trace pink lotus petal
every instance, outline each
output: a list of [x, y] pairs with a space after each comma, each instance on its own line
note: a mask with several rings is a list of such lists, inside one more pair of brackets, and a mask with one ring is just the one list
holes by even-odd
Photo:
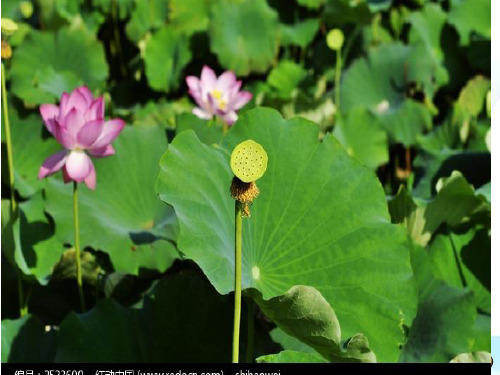
[[85, 99], [87, 106], [87, 107], [91, 105], [93, 100], [92, 95], [90, 89], [86, 86], [82, 86], [76, 89]]
[[235, 111], [229, 111], [223, 116], [223, 120], [229, 125], [235, 124], [234, 123], [238, 118], [238, 116]]
[[63, 173], [63, 179], [64, 183], [68, 183], [72, 181], [72, 180], [69, 176], [65, 165], [62, 170], [63, 171], [62, 175]]
[[214, 115], [200, 108], [197, 107], [192, 110], [192, 112], [193, 114], [202, 119], [211, 119], [213, 116]]
[[85, 183], [89, 189], [94, 190], [95, 190], [96, 184], [96, 175], [95, 168], [91, 160], [90, 162], [91, 166], [91, 170], [87, 177], [84, 180]]
[[43, 163], [39, 170], [38, 178], [41, 179], [47, 176], [55, 173], [63, 167], [65, 163], [67, 157], [68, 151], [66, 150], [62, 150], [48, 157]]
[[88, 121], [92, 120], [103, 119], [104, 117], [104, 98], [100, 97], [93, 101], [85, 115], [85, 120]]
[[113, 142], [113, 141], [119, 134], [125, 126], [125, 122], [120, 119], [113, 119], [105, 122], [101, 133], [97, 140], [88, 148], [92, 150], [97, 148], [101, 148]]
[[78, 91], [79, 90], [74, 90], [69, 96], [68, 103], [67, 101], [67, 106], [70, 108], [74, 108], [78, 110], [83, 112], [87, 110], [88, 109], [88, 105], [85, 96]]
[[205, 65], [202, 70], [200, 79], [201, 83], [201, 86], [208, 92], [212, 91], [215, 87], [217, 80], [215, 73], [211, 68], [206, 65]]
[[229, 93], [229, 92], [233, 86], [237, 83], [236, 77], [233, 71], [227, 71], [220, 75], [216, 82], [215, 89], [220, 91], [223, 93]]
[[81, 111], [76, 108], [72, 108], [69, 112], [59, 124], [61, 128], [65, 128], [68, 132], [71, 138], [73, 145], [76, 141], [76, 138], [79, 131], [85, 124], [84, 116], [84, 112]]
[[54, 129], [54, 135], [56, 139], [64, 148], [68, 149], [72, 149], [74, 146], [76, 142], [76, 140], [66, 128], [58, 125], [56, 125]]
[[92, 165], [92, 161], [85, 152], [81, 151], [76, 151], [74, 150], [69, 153], [65, 163], [66, 169], [68, 175], [72, 180], [77, 182], [81, 182], [91, 173]]
[[91, 156], [100, 158], [110, 156], [115, 154], [115, 150], [113, 146], [110, 144], [100, 148], [94, 148], [88, 151]]
[[69, 98], [69, 94], [68, 94], [65, 92], [63, 92], [60, 102], [60, 109], [59, 120], [62, 120], [66, 115], [72, 108], [68, 107], [67, 103], [68, 103]]
[[79, 131], [77, 135], [77, 143], [83, 148], [87, 148], [91, 146], [97, 139], [100, 135], [103, 130], [104, 126], [104, 120], [94, 120], [86, 123]]
[[190, 91], [191, 90], [196, 91], [200, 91], [200, 81], [198, 77], [192, 76], [187, 76], [186, 79], [186, 83]]
[[52, 134], [54, 130], [55, 124], [56, 119], [59, 117], [59, 108], [57, 105], [51, 104], [42, 104], [39, 109], [41, 115], [44, 121], [46, 127], [48, 131]]
[[246, 91], [240, 91], [236, 96], [233, 101], [234, 102], [230, 103], [230, 107], [235, 110], [237, 110], [241, 108], [245, 105], [251, 100], [253, 96], [250, 92]]

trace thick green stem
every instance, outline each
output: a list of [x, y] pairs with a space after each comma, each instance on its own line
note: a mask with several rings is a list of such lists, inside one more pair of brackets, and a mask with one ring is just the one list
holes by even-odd
[[240, 331], [241, 309], [241, 274], [242, 252], [242, 219], [241, 212], [242, 208], [240, 202], [235, 201], [235, 289], [234, 321], [233, 334], [232, 363], [239, 363], [239, 337]]
[[[17, 217], [17, 203], [15, 197], [15, 188], [14, 184], [15, 180], [14, 173], [13, 157], [9, 115], [8, 112], [8, 102], [6, 84], [6, 76], [3, 62], [1, 65], [1, 89], [3, 112], [4, 125], [5, 131], [7, 154], [9, 180], [9, 184], [11, 208], [11, 216], [13, 222]], [[22, 272], [17, 268], [19, 305], [21, 317], [27, 314], [27, 307], [25, 304], [22, 276]]]
[[342, 65], [342, 60], [341, 51], [340, 49], [336, 51], [336, 59], [335, 80], [335, 103], [338, 117], [340, 114], [340, 81]]
[[11, 210], [14, 215], [17, 213], [17, 204], [15, 199], [14, 178], [14, 170], [12, 148], [11, 136], [10, 127], [10, 122], [8, 112], [8, 106], [6, 85], [5, 70], [3, 62], [1, 69], [2, 93], [2, 101], [4, 116], [5, 133], [6, 139], [7, 154], [9, 174], [9, 186], [10, 190]]
[[73, 200], [74, 222], [74, 228], [75, 242], [74, 240], [77, 275], [77, 281], [80, 300], [81, 311], [84, 312], [85, 310], [85, 303], [84, 299], [82, 277], [80, 252], [79, 233], [78, 205], [78, 183], [74, 181], [73, 188]]
[[249, 298], [247, 301], [248, 310], [247, 323], [248, 321], [247, 332], [247, 338], [246, 359], [245, 363], [252, 363], [253, 361], [254, 336], [254, 324], [255, 306], [252, 300]]

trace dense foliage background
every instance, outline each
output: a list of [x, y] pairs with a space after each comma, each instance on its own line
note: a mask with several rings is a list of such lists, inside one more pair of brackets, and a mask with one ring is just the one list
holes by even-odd
[[[242, 358], [251, 361], [367, 361], [433, 361], [449, 361], [460, 353], [490, 352], [490, 28], [489, 0], [48, 0], [24, 1], [2, 0], [2, 16], [18, 21], [19, 30], [7, 39], [12, 48], [12, 58], [4, 61], [6, 72], [19, 218], [10, 218], [7, 162], [2, 145], [2, 361], [230, 361], [233, 273], [233, 202], [228, 192], [231, 175], [228, 159], [233, 146], [250, 137], [263, 145], [269, 156], [269, 169], [259, 182], [260, 194], [244, 227]], [[71, 190], [58, 174], [42, 181], [36, 178], [43, 159], [61, 148], [44, 128], [37, 106], [58, 101], [61, 94], [83, 84], [106, 99], [106, 117], [122, 117], [128, 125], [114, 143], [117, 155], [96, 161], [97, 189], [92, 192], [82, 185], [80, 196], [81, 237], [87, 313], [80, 313], [75, 280]], [[185, 76], [199, 75], [204, 64], [218, 72], [233, 70], [254, 99], [239, 113], [240, 119], [226, 135], [219, 121], [201, 120], [190, 113], [195, 105], [187, 92]], [[326, 45], [326, 34], [334, 27], [344, 30], [340, 87], [335, 86], [336, 54]], [[24, 304], [30, 313], [19, 317]], [[19, 279], [24, 294], [19, 298]]]

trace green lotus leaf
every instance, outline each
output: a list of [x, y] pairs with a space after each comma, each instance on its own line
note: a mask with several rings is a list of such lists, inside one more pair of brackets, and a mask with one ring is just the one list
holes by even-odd
[[335, 25], [347, 23], [365, 24], [370, 22], [373, 15], [377, 12], [383, 10], [387, 10], [390, 6], [393, 0], [363, 0], [359, 1], [341, 0], [327, 0], [323, 14], [323, 18], [327, 23], [329, 25]]
[[320, 356], [309, 353], [298, 352], [296, 351], [286, 350], [279, 353], [262, 356], [256, 359], [258, 363], [324, 363], [329, 362]]
[[324, 1], [326, 0], [297, 0], [298, 4], [309, 8], [312, 9], [317, 9], [326, 2]]
[[45, 363], [53, 361], [55, 354], [55, 336], [54, 332], [46, 333], [45, 328], [41, 320], [35, 316], [27, 315], [16, 320], [4, 319], [1, 323], [1, 342], [2, 346], [1, 359], [2, 363], [10, 362], [19, 363]]
[[281, 296], [273, 298], [267, 301], [263, 300], [258, 293], [251, 293], [264, 314], [287, 333], [313, 348], [325, 358], [331, 362], [376, 362], [375, 354], [370, 349], [366, 337], [360, 333], [351, 338], [347, 339], [345, 343], [341, 343], [341, 330], [339, 322], [333, 309], [320, 293], [312, 287], [300, 286], [294, 286], [288, 292]]
[[4, 234], [2, 237], [2, 252], [12, 265], [16, 265], [25, 276], [29, 279], [33, 279], [44, 285], [48, 283], [54, 267], [58, 262], [65, 249], [62, 242], [54, 236], [55, 229], [53, 225], [44, 214], [44, 202], [41, 193], [38, 193], [29, 200], [19, 204], [19, 218], [14, 218], [11, 216], [10, 201], [2, 200], [2, 231]]
[[133, 10], [129, 21], [126, 26], [126, 32], [128, 37], [137, 44], [148, 32], [159, 29], [163, 26], [169, 13], [169, 2], [162, 0], [154, 0], [150, 1], [134, 0], [135, 6]]
[[[164, 272], [178, 256], [174, 244], [177, 228], [175, 216], [172, 209], [158, 201], [154, 193], [154, 183], [158, 168], [151, 160], [158, 160], [167, 145], [165, 131], [158, 127], [126, 127], [113, 144], [117, 155], [101, 159], [94, 159], [97, 177], [96, 191], [92, 191], [82, 184], [79, 189], [80, 242], [82, 247], [89, 246], [97, 250], [101, 250], [109, 254], [115, 271], [137, 275], [142, 268]], [[67, 243], [73, 243], [74, 237], [72, 199], [72, 184], [63, 184], [62, 177], [58, 174], [47, 180], [46, 187], [47, 212], [53, 217], [56, 225], [56, 237]]]
[[461, 91], [457, 103], [460, 107], [461, 110], [465, 111], [466, 114], [470, 116], [478, 116], [481, 112], [484, 107], [487, 94], [489, 91], [491, 84], [490, 80], [480, 75], [475, 77], [468, 81], [465, 87]]
[[478, 309], [484, 313], [491, 314], [491, 275], [490, 271], [491, 247], [491, 239], [486, 229], [474, 228], [462, 234], [458, 233], [439, 234], [434, 240], [429, 248], [429, 255], [434, 267], [434, 274], [440, 279], [445, 281], [450, 285], [459, 288], [466, 286], [474, 292], [474, 296], [476, 303]]
[[227, 69], [234, 70], [237, 75], [247, 75], [253, 72], [258, 73], [264, 73], [271, 65], [278, 51], [278, 43], [279, 25], [277, 13], [267, 5], [266, 0], [244, 0], [237, 2], [229, 0], [219, 0], [211, 8], [209, 32], [211, 49], [217, 56], [222, 66]]
[[177, 124], [176, 116], [178, 115], [185, 114], [193, 108], [192, 102], [186, 97], [185, 97], [176, 101], [167, 101], [161, 98], [158, 102], [150, 101], [141, 106], [138, 106], [134, 109], [133, 114], [132, 124], [139, 126], [159, 126], [170, 130], [176, 128]]
[[453, 171], [459, 171], [466, 179], [471, 184], [478, 188], [491, 181], [491, 156], [489, 152], [479, 151], [467, 151], [452, 150], [444, 145], [441, 149], [430, 152], [421, 151], [415, 159], [413, 164], [418, 175], [418, 180], [412, 194], [421, 198], [429, 199], [436, 194], [436, 185], [438, 180], [443, 177], [449, 177]]
[[251, 218], [243, 222], [242, 288], [255, 288], [267, 299], [285, 294], [294, 284], [306, 285], [316, 288], [335, 309], [346, 339], [361, 331], [366, 335], [374, 352], [381, 361], [396, 360], [402, 333], [399, 326], [401, 319], [411, 321], [414, 311], [415, 297], [404, 231], [390, 224], [384, 192], [373, 174], [348, 156], [332, 135], [319, 142], [317, 125], [299, 117], [285, 121], [274, 109], [256, 108], [244, 113], [223, 139], [221, 146], [209, 147], [200, 142], [193, 131], [185, 131], [178, 135], [160, 161], [160, 172], [156, 188], [162, 200], [174, 207], [180, 223], [179, 250], [198, 264], [218, 291], [223, 294], [233, 291], [234, 257], [234, 202], [228, 193], [232, 175], [229, 164], [230, 152], [243, 140], [252, 139], [263, 146], [269, 157], [268, 170], [257, 183], [261, 193], [251, 206]]
[[446, 224], [451, 227], [456, 227], [465, 223], [474, 223], [477, 218], [481, 221], [489, 221], [491, 208], [488, 201], [481, 193], [477, 193], [460, 172], [454, 171], [449, 178], [443, 178], [438, 181], [438, 192], [435, 198], [430, 201], [423, 202], [419, 201], [415, 202], [408, 194], [405, 188], [400, 188], [399, 192], [389, 203], [389, 210], [394, 223], [404, 223], [408, 233], [415, 242], [423, 246], [428, 244], [435, 232], [439, 229], [441, 225]]
[[319, 29], [319, 20], [316, 18], [310, 18], [291, 24], [280, 24], [280, 44], [283, 46], [295, 45], [300, 47], [305, 48], [312, 42], [315, 36]]
[[281, 345], [282, 348], [287, 351], [293, 351], [313, 354], [318, 355], [318, 353], [310, 346], [304, 343], [298, 339], [286, 333], [278, 327], [277, 327], [271, 331], [270, 335], [275, 342]]
[[491, 37], [491, 2], [488, 0], [451, 0], [450, 4], [449, 21], [457, 30], [460, 36], [460, 44], [465, 46], [469, 44], [471, 34], [474, 32], [485, 38], [490, 39]]
[[[401, 355], [400, 361], [407, 362], [447, 362], [460, 353], [471, 352], [476, 335], [474, 327], [477, 315], [474, 298], [474, 294], [471, 290], [453, 287], [438, 279], [434, 275], [431, 261], [425, 249], [417, 245], [412, 245], [412, 263], [419, 288], [419, 303], [417, 315], [410, 328], [408, 339]], [[477, 350], [490, 350], [489, 343], [488, 347], [484, 347]]]
[[[79, 315], [71, 313], [61, 322], [56, 359], [59, 362], [153, 362], [230, 362], [232, 337], [233, 311], [233, 299], [228, 296], [220, 296], [203, 276], [191, 271], [184, 272], [160, 280], [154, 289], [152, 298], [146, 297], [140, 309], [127, 309], [111, 299], [105, 299], [98, 302], [95, 308], [85, 314]], [[254, 334], [254, 354], [259, 356], [269, 351], [269, 336], [257, 328]], [[245, 359], [247, 338], [246, 329], [242, 328], [240, 357]], [[244, 308], [241, 321], [246, 322], [247, 317]]]
[[411, 26], [409, 37], [410, 42], [414, 43], [420, 40], [424, 41], [434, 56], [441, 61], [444, 57], [443, 51], [441, 49], [441, 33], [446, 22], [447, 16], [439, 4], [428, 3], [420, 10], [416, 12], [412, 12], [407, 19]]
[[50, 102], [56, 102], [64, 90], [69, 92], [79, 85], [86, 84], [91, 90], [103, 88], [108, 74], [108, 70], [103, 47], [95, 37], [81, 30], [73, 30], [62, 29], [54, 33], [34, 31], [30, 32], [23, 44], [18, 47], [12, 59], [11, 70], [11, 92], [22, 99], [26, 104], [35, 105]]
[[208, 29], [209, 21], [209, 9], [214, 0], [169, 0], [169, 24], [175, 29], [190, 35], [196, 32], [205, 31]]
[[[37, 178], [38, 172], [42, 162], [47, 156], [58, 151], [60, 147], [56, 140], [52, 138], [45, 138], [42, 136], [43, 132], [43, 122], [40, 115], [30, 115], [23, 117], [10, 105], [9, 117], [12, 141], [13, 157], [15, 176], [15, 186], [22, 197], [28, 197], [34, 194], [43, 187], [43, 182]], [[29, 144], [29, 150], [25, 146]], [[3, 122], [3, 112], [2, 114], [2, 124]], [[5, 136], [1, 138], [5, 141]]]
[[434, 82], [434, 75], [438, 74], [442, 69], [441, 65], [429, 66], [429, 62], [422, 50], [425, 46], [421, 43], [421, 47], [407, 46], [398, 43], [382, 45], [368, 52], [368, 57], [356, 60], [344, 74], [341, 84], [341, 111], [347, 112], [356, 108], [368, 109], [377, 115], [391, 137], [396, 141], [408, 145], [415, 143], [418, 134], [432, 126], [432, 118], [430, 110], [424, 105], [408, 98], [408, 91], [411, 90], [412, 82], [422, 85], [422, 89], [430, 98], [439, 84]]
[[167, 92], [178, 87], [181, 81], [183, 68], [191, 59], [191, 52], [189, 48], [189, 41], [186, 36], [168, 26], [162, 28], [151, 36], [147, 42], [144, 57], [146, 77], [150, 86], [155, 90]]
[[368, 111], [363, 109], [357, 109], [347, 113], [347, 115], [340, 117], [338, 122], [335, 127], [334, 133], [338, 140], [345, 148], [348, 154], [352, 156], [363, 164], [370, 168], [375, 169], [379, 166], [389, 161], [388, 142], [387, 135], [377, 117]]
[[271, 70], [267, 78], [267, 83], [271, 86], [273, 94], [280, 98], [285, 99], [291, 98], [301, 82], [307, 77], [307, 71], [302, 66], [291, 61], [286, 60], [282, 60], [278, 65]]
[[176, 117], [176, 134], [180, 133], [187, 130], [193, 130], [196, 134], [199, 139], [204, 143], [209, 145], [215, 143], [219, 143], [222, 137], [223, 133], [223, 127], [218, 125], [215, 121], [209, 121], [201, 119], [192, 114], [183, 114]]
[[[98, 8], [104, 13], [109, 14], [113, 14], [114, 11], [117, 17], [121, 20], [125, 19], [129, 16], [134, 5], [134, 0], [111, 0], [113, 1], [105, 0], [94, 0], [93, 5]], [[151, 4], [151, 1], [146, 2]]]

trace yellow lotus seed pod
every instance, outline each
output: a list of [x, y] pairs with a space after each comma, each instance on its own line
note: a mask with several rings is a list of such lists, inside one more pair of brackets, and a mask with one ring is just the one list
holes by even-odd
[[344, 36], [343, 32], [339, 29], [332, 29], [327, 35], [326, 39], [328, 47], [333, 50], [340, 50], [343, 44], [344, 40]]
[[18, 30], [18, 25], [12, 20], [8, 18], [1, 18], [1, 31], [9, 35], [13, 33]]
[[235, 147], [231, 155], [230, 165], [234, 175], [242, 181], [247, 183], [255, 181], [261, 177], [266, 172], [268, 159], [267, 154], [263, 147], [259, 144], [252, 140], [247, 140], [242, 142]]

